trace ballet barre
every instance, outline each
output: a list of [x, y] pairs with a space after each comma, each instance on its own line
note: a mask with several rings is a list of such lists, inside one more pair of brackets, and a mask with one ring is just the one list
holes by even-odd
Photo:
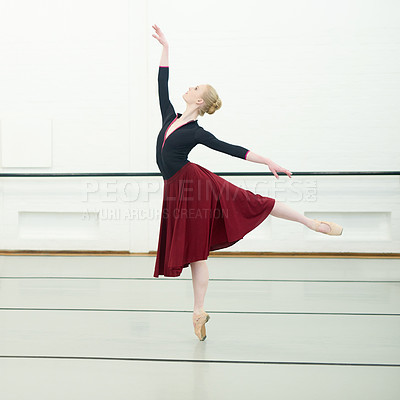
[[[0, 178], [12, 177], [10, 178], [19, 177], [94, 177], [115, 176], [148, 177], [152, 177], [161, 176], [161, 173], [153, 172], [94, 172], [86, 173], [82, 172], [78, 173], [32, 173], [29, 172], [25, 173], [0, 173]], [[400, 175], [400, 171], [300, 171], [298, 172], [292, 172], [292, 176], [329, 176], [362, 175]], [[215, 172], [216, 175], [223, 176], [274, 176], [273, 172]], [[276, 173], [279, 175], [287, 176], [286, 173], [280, 172]]]

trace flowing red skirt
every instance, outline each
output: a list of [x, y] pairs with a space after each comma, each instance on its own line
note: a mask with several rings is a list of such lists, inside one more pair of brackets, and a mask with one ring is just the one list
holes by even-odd
[[207, 259], [210, 251], [229, 247], [241, 239], [266, 219], [271, 212], [275, 204], [275, 199], [263, 196], [241, 188], [235, 185], [197, 164], [189, 162], [168, 180], [164, 180], [164, 190], [157, 255], [155, 266], [154, 277], [161, 275], [172, 277], [177, 277], [182, 273], [182, 269], [188, 266], [192, 262]]

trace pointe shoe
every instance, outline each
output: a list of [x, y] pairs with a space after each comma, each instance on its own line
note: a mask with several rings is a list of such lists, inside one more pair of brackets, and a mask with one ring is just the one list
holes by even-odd
[[195, 325], [194, 327], [194, 331], [196, 335], [199, 339], [200, 341], [204, 341], [206, 338], [206, 334], [205, 323], [209, 321], [210, 317], [206, 312], [204, 312], [200, 314], [193, 315], [193, 321]]
[[[324, 233], [330, 235], [337, 235], [337, 236], [341, 235], [343, 231], [343, 227], [335, 223], [331, 222], [321, 221], [314, 219], [315, 223], [316, 222], [313, 230], [317, 231], [317, 232]], [[331, 230], [327, 233], [318, 231], [319, 225], [320, 227], [321, 223], [324, 223], [330, 226]]]

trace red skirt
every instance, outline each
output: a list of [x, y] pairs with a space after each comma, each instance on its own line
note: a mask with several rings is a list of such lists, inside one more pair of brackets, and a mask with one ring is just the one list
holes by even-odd
[[235, 185], [197, 164], [190, 162], [185, 165], [169, 179], [164, 181], [164, 189], [157, 255], [155, 266], [154, 277], [161, 275], [172, 277], [178, 277], [184, 268], [192, 262], [207, 259], [210, 251], [229, 247], [241, 239], [266, 219], [271, 212], [275, 204], [275, 199], [263, 196], [241, 188]]

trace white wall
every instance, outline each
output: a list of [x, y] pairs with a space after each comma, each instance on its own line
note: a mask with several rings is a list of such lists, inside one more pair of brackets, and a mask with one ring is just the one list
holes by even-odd
[[[202, 118], [199, 124], [223, 140], [246, 147], [273, 160], [292, 171], [341, 171], [400, 170], [399, 144], [400, 72], [399, 31], [400, 3], [396, 1], [253, 1], [173, 1], [83, 0], [11, 1], [0, 0], [0, 160], [1, 172], [158, 172], [155, 160], [155, 142], [161, 122], [157, 96], [157, 76], [161, 47], [152, 36], [151, 24], [156, 23], [165, 31], [170, 43], [170, 94], [177, 113], [185, 110], [182, 95], [189, 85], [209, 82], [216, 88], [224, 104], [216, 114]], [[146, 251], [156, 249], [162, 193], [162, 178], [31, 178], [0, 178], [0, 249], [112, 249]], [[342, 238], [319, 235], [298, 224], [271, 217], [229, 250], [301, 251], [400, 251], [400, 177], [296, 177], [266, 178], [225, 178], [236, 184], [282, 201], [311, 217], [340, 223], [346, 227]], [[188, 158], [213, 171], [269, 171], [267, 167], [237, 159], [198, 145]], [[129, 210], [143, 210], [142, 218]]]

